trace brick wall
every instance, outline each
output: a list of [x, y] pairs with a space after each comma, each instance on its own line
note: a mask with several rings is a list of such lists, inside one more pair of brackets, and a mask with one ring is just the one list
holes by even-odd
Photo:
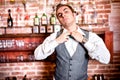
[[[88, 73], [89, 77], [91, 77], [95, 74], [104, 74], [106, 80], [119, 80], [120, 78], [120, 62], [119, 42], [120, 42], [119, 38], [119, 34], [118, 32], [119, 26], [115, 26], [111, 28], [109, 24], [109, 22], [112, 23], [115, 19], [115, 21], [113, 24], [113, 25], [117, 23], [118, 24], [120, 23], [119, 21], [120, 17], [119, 19], [117, 16], [111, 18], [112, 21], [110, 22], [108, 18], [110, 13], [116, 15], [116, 12], [112, 9], [111, 8], [110, 0], [100, 0], [98, 1], [96, 0], [98, 16], [98, 21], [101, 22], [105, 22], [104, 26], [110, 27], [111, 30], [114, 31], [116, 37], [114, 37], [114, 51], [119, 53], [114, 53], [113, 58], [113, 62], [107, 65], [102, 64], [94, 60], [90, 60], [88, 67]], [[29, 79], [36, 80], [51, 80], [53, 75], [55, 66], [54, 62], [48, 61], [39, 61], [35, 62], [28, 62], [4, 63], [0, 63], [0, 79], [4, 79], [4, 77], [11, 76], [16, 76], [18, 80], [21, 80], [24, 75], [26, 74]], [[6, 2], [2, 4], [0, 4], [0, 15], [2, 15], [2, 17], [0, 20], [2, 19], [3, 23], [2, 26], [6, 26], [7, 12], [7, 11], [9, 8], [12, 9], [12, 13], [14, 20], [14, 26], [25, 26], [24, 22], [26, 21], [24, 19], [27, 14], [30, 16], [29, 22], [30, 22], [32, 26], [34, 15], [37, 11], [40, 17], [41, 16], [43, 12], [44, 8], [43, 10], [44, 5], [43, 4], [45, 0], [31, 0], [27, 2], [26, 6], [27, 12], [24, 11], [24, 8], [22, 2], [21, 4], [21, 0], [16, 0], [16, 3], [14, 4], [9, 3], [9, 0], [5, 0]], [[50, 6], [52, 5], [47, 4], [45, 5], [48, 5], [47, 10], [48, 17], [51, 12], [52, 8]], [[19, 12], [19, 15], [17, 15], [18, 13], [16, 10], [18, 7], [21, 9], [21, 13]], [[61, 1], [62, 0], [53, 0], [55, 4], [56, 3], [57, 3]], [[117, 4], [116, 9], [117, 7], [116, 11], [120, 11], [119, 8], [119, 4]], [[113, 0], [114, 2], [114, 4], [119, 2], [119, 0]], [[77, 2], [80, 0], [69, 0], [72, 1]], [[22, 16], [20, 20], [17, 19], [20, 18], [16, 16]], [[90, 3], [86, 0], [85, 3], [86, 4]], [[49, 0], [47, 0], [48, 3]], [[64, 0], [66, 1], [68, 0]], [[37, 2], [38, 1], [40, 2]], [[7, 5], [4, 5], [5, 4]], [[16, 21], [17, 20], [19, 21]]]
[[[27, 78], [33, 80], [52, 80], [54, 72], [55, 65], [54, 62], [43, 61], [39, 61], [37, 62], [26, 62], [10, 63], [0, 63], [0, 79], [4, 79], [4, 77], [12, 76], [16, 76], [18, 80], [21, 80], [25, 74], [26, 76], [27, 74]], [[96, 74], [104, 74], [105, 79], [108, 80], [119, 80], [120, 78], [120, 55], [119, 55], [120, 53], [115, 53], [113, 58], [113, 62], [112, 63], [105, 65], [107, 64], [102, 64], [98, 62], [95, 60], [91, 60], [89, 61], [88, 70], [88, 75], [91, 79], [93, 75]]]
[[120, 2], [118, 3], [119, 2], [115, 3], [112, 3], [111, 6], [111, 12], [109, 16], [109, 24], [110, 30], [114, 32], [114, 43], [113, 41], [114, 46], [114, 50], [115, 52], [119, 52], [120, 50], [120, 44], [119, 46], [120, 42], [120, 14], [119, 16], [120, 10]]
[[[26, 16], [28, 16], [28, 24], [29, 26], [33, 26], [33, 19], [35, 15], [35, 13], [38, 13], [38, 15], [41, 19], [41, 17], [43, 13], [43, 12], [47, 12], [46, 13], [49, 19], [51, 13], [53, 12], [53, 7], [52, 9], [53, 5], [52, 7], [53, 4], [55, 5], [62, 1], [62, 0], [56, 0], [52, 0], [53, 2], [52, 4], [51, 0], [35, 0], [36, 1], [31, 0], [27, 0], [26, 5], [26, 10], [24, 9], [24, 5], [23, 5], [21, 0], [14, 0], [17, 2], [13, 3], [10, 3], [9, 0], [5, 0], [7, 2], [1, 2], [4, 4], [0, 4], [0, 13], [1, 11], [0, 16], [3, 16], [1, 17], [0, 17], [0, 21], [3, 23], [1, 24], [0, 25], [1, 26], [7, 27], [7, 19], [8, 9], [11, 9], [11, 11], [13, 19], [14, 25], [12, 26], [26, 26]], [[110, 7], [111, 9], [110, 2], [109, 0], [101, 0], [99, 1], [95, 1], [96, 5], [94, 6], [96, 6], [96, 10], [98, 14], [97, 13], [97, 18], [99, 23], [105, 23], [104, 27], [105, 26], [108, 26], [108, 14], [111, 12]], [[94, 10], [93, 9], [92, 0], [84, 0], [86, 1], [79, 0], [63, 0], [64, 1], [69, 1], [69, 4], [71, 4], [79, 14], [80, 12], [80, 8], [81, 4], [80, 1], [83, 3], [86, 9], [86, 13], [89, 13], [91, 16]], [[45, 7], [45, 3], [46, 1], [46, 5]], [[1, 0], [3, 1], [5, 1], [3, 0]]]
[[88, 72], [88, 74], [90, 77], [94, 74], [104, 74], [106, 80], [119, 80], [120, 78], [119, 74], [120, 76], [120, 53], [114, 53], [113, 59], [113, 63], [112, 61], [111, 63], [106, 65], [107, 64], [102, 64], [94, 60], [89, 61]]
[[17, 77], [17, 80], [21, 80], [24, 76], [25, 75], [27, 75], [27, 78], [31, 80], [52, 80], [54, 71], [54, 67], [55, 65], [51, 62], [44, 62], [40, 61], [42, 62], [25, 62], [19, 63], [21, 62], [17, 63], [9, 63], [3, 64], [5, 63], [1, 64], [0, 65], [1, 66], [3, 67], [0, 67], [0, 79], [4, 79], [4, 77], [13, 76]]

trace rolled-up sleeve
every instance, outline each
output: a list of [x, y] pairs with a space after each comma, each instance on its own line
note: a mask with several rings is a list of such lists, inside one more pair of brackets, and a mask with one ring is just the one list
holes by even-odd
[[110, 53], [106, 46], [104, 42], [99, 36], [94, 33], [90, 32], [89, 35], [89, 39], [88, 40], [84, 45], [85, 47], [88, 51], [89, 56], [93, 59], [95, 59], [102, 63], [107, 64], [109, 63], [110, 59]]
[[41, 44], [35, 49], [34, 54], [36, 60], [41, 60], [46, 58], [54, 52], [56, 47], [58, 44], [55, 39], [56, 37], [56, 33], [54, 33], [52, 34], [45, 39], [42, 44]]

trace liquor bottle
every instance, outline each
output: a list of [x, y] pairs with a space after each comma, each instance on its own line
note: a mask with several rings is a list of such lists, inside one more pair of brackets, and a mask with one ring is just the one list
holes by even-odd
[[100, 76], [100, 80], [105, 80], [104, 77], [104, 75], [102, 73]]
[[51, 14], [50, 21], [50, 25], [55, 25], [56, 23], [56, 18], [54, 14]]
[[12, 27], [13, 25], [13, 18], [11, 16], [11, 10], [9, 8], [8, 12], [7, 25], [8, 27]]
[[27, 80], [27, 75], [24, 75], [23, 79], [21, 80]]
[[97, 75], [95, 73], [93, 76], [93, 80], [97, 80]]
[[34, 19], [34, 26], [39, 26], [39, 21], [40, 23], [39, 18], [37, 14], [36, 12]]
[[44, 12], [41, 18], [41, 24], [42, 26], [46, 26], [48, 24], [47, 17], [47, 16]]

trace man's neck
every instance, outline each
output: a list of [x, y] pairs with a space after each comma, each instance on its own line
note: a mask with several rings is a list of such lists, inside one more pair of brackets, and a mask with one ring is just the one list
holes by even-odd
[[73, 32], [73, 31], [77, 30], [78, 27], [75, 23], [74, 25], [70, 25], [66, 27], [65, 27], [69, 32]]

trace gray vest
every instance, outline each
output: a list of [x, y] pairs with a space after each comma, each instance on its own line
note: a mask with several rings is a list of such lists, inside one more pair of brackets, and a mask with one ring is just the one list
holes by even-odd
[[[82, 43], [79, 43], [77, 46], [77, 48], [75, 52], [72, 57], [70, 56], [66, 48], [64, 43], [61, 44], [56, 47], [56, 65], [55, 76], [55, 80], [87, 80], [87, 73], [88, 59], [89, 59], [88, 56], [87, 51], [84, 47]], [[81, 30], [86, 34], [86, 38], [88, 38], [89, 34], [89, 32], [85, 30]], [[60, 33], [60, 31], [58, 34], [59, 37]]]

